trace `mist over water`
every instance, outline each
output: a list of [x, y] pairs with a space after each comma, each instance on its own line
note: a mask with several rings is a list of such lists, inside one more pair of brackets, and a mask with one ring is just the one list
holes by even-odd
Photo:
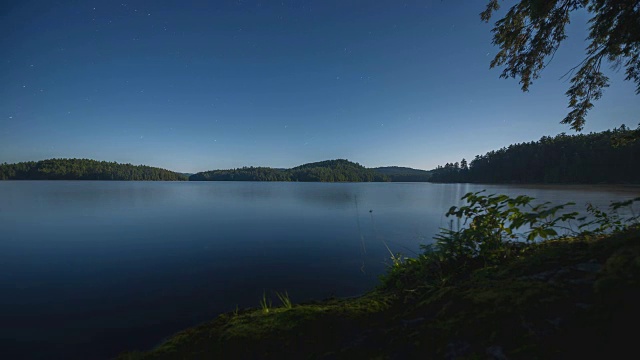
[[638, 187], [526, 186], [408, 183], [290, 183], [244, 182], [184, 182], [3, 181], [0, 186], [0, 349], [11, 358], [108, 358], [122, 351], [149, 348], [179, 330], [213, 318], [218, 314], [240, 308], [257, 306], [263, 292], [287, 291], [294, 302], [338, 296], [354, 296], [373, 288], [390, 262], [388, 249], [413, 257], [449, 220], [444, 215], [451, 205], [461, 205], [460, 198], [467, 192], [487, 189], [487, 193], [526, 194], [537, 198], [536, 202], [575, 202], [577, 210], [585, 212], [585, 203], [590, 202], [604, 209], [611, 201], [626, 200], [640, 193]]

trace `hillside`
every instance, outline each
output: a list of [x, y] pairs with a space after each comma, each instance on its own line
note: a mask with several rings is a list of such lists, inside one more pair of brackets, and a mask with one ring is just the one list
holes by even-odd
[[226, 170], [215, 170], [197, 173], [189, 177], [189, 181], [288, 181], [311, 182], [371, 182], [388, 181], [387, 177], [377, 173], [371, 169], [368, 169], [359, 164], [342, 159], [337, 159], [305, 164], [289, 169], [279, 169], [264, 167], [248, 167]]
[[290, 181], [290, 178], [286, 172], [286, 170], [281, 170], [265, 167], [245, 167], [241, 168], [224, 170], [214, 170], [196, 173], [189, 177], [189, 181]]
[[34, 162], [24, 162], [12, 164], [0, 164], [0, 180], [125, 180], [184, 181], [188, 178], [181, 174], [164, 169], [142, 165], [122, 164], [114, 162], [99, 161], [86, 159], [51, 159]]
[[596, 133], [572, 135], [561, 134], [554, 137], [546, 136], [537, 141], [516, 144], [475, 157], [468, 165], [464, 159], [459, 163], [448, 163], [433, 170], [431, 182], [507, 183], [580, 183], [585, 184], [608, 183], [612, 184], [627, 183], [640, 184], [640, 167], [634, 165], [640, 157], [640, 130], [631, 130], [623, 126], [619, 128]]
[[424, 182], [428, 181], [431, 177], [431, 172], [429, 171], [405, 167], [391, 166], [386, 167], [381, 167], [373, 168], [373, 170], [380, 174], [387, 176], [392, 182]]
[[337, 159], [305, 164], [288, 170], [291, 175], [292, 181], [310, 181], [333, 182], [374, 182], [389, 181], [386, 177], [377, 173], [371, 169], [368, 169], [361, 165], [344, 159]]

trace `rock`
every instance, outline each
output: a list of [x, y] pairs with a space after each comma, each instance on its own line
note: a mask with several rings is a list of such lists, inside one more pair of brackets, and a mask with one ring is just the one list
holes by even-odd
[[558, 329], [563, 321], [563, 319], [559, 317], [555, 317], [557, 318], [550, 319], [546, 319], [546, 321], [552, 325], [557, 329]]
[[508, 359], [503, 350], [501, 346], [497, 345], [493, 345], [495, 346], [491, 346], [486, 349], [486, 355], [487, 353], [489, 359], [496, 360], [506, 360]]
[[445, 359], [455, 360], [468, 354], [471, 346], [468, 342], [464, 341], [452, 341], [447, 344], [446, 348]]
[[571, 284], [578, 285], [587, 285], [591, 286], [595, 281], [595, 279], [583, 278], [581, 279], [567, 279], [566, 282]]
[[594, 274], [598, 272], [602, 269], [602, 265], [596, 262], [589, 261], [591, 262], [576, 264], [573, 268], [576, 270], [590, 273], [594, 273]]
[[425, 320], [425, 318], [424, 317], [420, 317], [418, 318], [407, 320], [401, 320], [402, 325], [405, 327], [414, 326], [419, 324]]
[[592, 304], [580, 303], [576, 303], [575, 306], [581, 309], [586, 310], [590, 309], [593, 305]]

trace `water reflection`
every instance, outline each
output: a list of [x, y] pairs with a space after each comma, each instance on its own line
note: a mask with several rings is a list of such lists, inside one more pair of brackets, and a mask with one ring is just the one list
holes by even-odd
[[148, 347], [181, 328], [193, 325], [236, 307], [256, 306], [264, 290], [288, 291], [294, 301], [360, 294], [373, 286], [389, 262], [388, 249], [410, 255], [419, 251], [420, 243], [428, 243], [439, 228], [449, 224], [443, 214], [467, 192], [483, 190], [515, 196], [524, 193], [544, 201], [562, 202], [575, 201], [583, 212], [585, 202], [607, 207], [609, 201], [625, 199], [640, 193], [637, 188], [483, 186], [466, 184], [382, 183], [358, 184], [195, 182], [189, 183], [111, 182], [28, 182], [5, 181], [0, 183], [0, 283], [0, 344], [5, 354], [39, 358], [107, 358], [123, 350]]

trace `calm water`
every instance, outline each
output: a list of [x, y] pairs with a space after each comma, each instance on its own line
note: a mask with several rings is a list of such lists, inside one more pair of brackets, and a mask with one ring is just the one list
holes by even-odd
[[411, 183], [349, 183], [345, 184], [222, 182], [144, 182], [0, 181], [0, 358], [54, 358], [105, 359], [122, 351], [150, 348], [177, 330], [211, 319], [218, 313], [258, 305], [263, 292], [288, 291], [293, 301], [357, 295], [371, 289], [390, 261], [385, 244], [394, 252], [412, 255], [449, 221], [442, 215], [467, 192], [482, 190], [513, 195], [527, 194], [543, 201], [563, 202], [575, 201], [582, 210], [586, 201], [606, 207], [611, 200], [627, 199], [640, 193], [640, 188], [532, 187]]

